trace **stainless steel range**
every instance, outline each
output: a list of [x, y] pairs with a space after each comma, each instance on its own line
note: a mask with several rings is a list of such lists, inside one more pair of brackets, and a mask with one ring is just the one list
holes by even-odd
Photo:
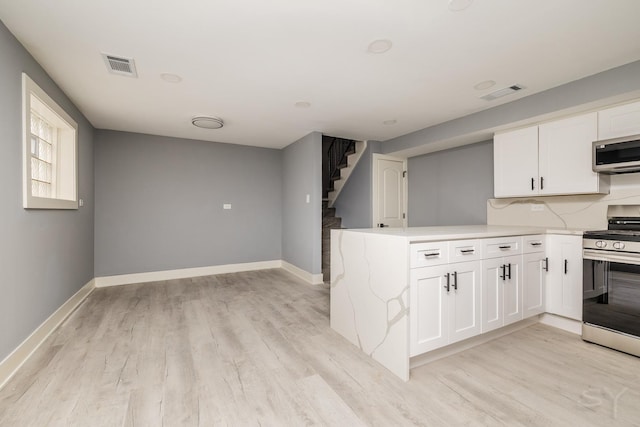
[[593, 342], [638, 356], [640, 356], [640, 205], [625, 205], [621, 206], [610, 206], [608, 212], [608, 230], [585, 232], [583, 242], [584, 273], [583, 300], [583, 321], [582, 336], [585, 341]]

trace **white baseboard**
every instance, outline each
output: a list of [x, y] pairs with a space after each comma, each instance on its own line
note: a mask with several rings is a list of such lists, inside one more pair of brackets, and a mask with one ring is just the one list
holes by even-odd
[[172, 280], [220, 274], [259, 270], [266, 269], [281, 268], [282, 265], [280, 260], [267, 261], [202, 267], [139, 273], [97, 277], [95, 279], [95, 287], [102, 287], [115, 286], [148, 282]]
[[324, 284], [323, 274], [313, 274], [306, 271], [298, 267], [283, 260], [281, 263], [281, 268], [302, 279], [308, 283], [314, 285]]
[[579, 335], [582, 335], [582, 321], [575, 320], [552, 314], [548, 313], [543, 313], [540, 318], [540, 323], [554, 327], [572, 333]]
[[10, 354], [0, 363], [0, 388], [2, 388], [7, 382], [37, 349], [66, 318], [85, 300], [96, 286], [93, 278], [73, 295], [48, 318]]

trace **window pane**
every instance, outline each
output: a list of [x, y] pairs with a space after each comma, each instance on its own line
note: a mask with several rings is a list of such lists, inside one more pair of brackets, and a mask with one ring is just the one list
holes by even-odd
[[38, 181], [34, 181], [36, 180], [32, 181], [31, 182], [31, 192], [32, 196], [38, 197], [39, 195], [39, 188]]
[[36, 156], [38, 156], [38, 149], [39, 145], [37, 137], [35, 137], [32, 133], [31, 138], [31, 153]]
[[[39, 163], [37, 159], [32, 157], [31, 160], [31, 175], [32, 179], [39, 179], [39, 167], [38, 163]], [[36, 193], [33, 194], [36, 195]]]

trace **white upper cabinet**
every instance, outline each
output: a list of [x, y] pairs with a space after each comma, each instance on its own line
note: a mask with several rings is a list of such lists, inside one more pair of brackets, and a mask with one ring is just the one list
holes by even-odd
[[533, 195], [537, 195], [538, 169], [538, 127], [535, 126], [494, 135], [494, 197], [513, 197]]
[[601, 179], [606, 177], [592, 171], [592, 143], [597, 140], [597, 114], [596, 112], [539, 125], [539, 157], [540, 195], [547, 195], [593, 193], [602, 192], [601, 186], [608, 192], [608, 186], [601, 184]]
[[598, 112], [598, 140], [602, 140], [640, 134], [640, 101], [606, 109]]
[[592, 142], [598, 139], [597, 126], [597, 113], [590, 113], [536, 126], [495, 135], [494, 142], [494, 189], [495, 197], [521, 197], [546, 195], [608, 193], [609, 187], [609, 177], [592, 172]]

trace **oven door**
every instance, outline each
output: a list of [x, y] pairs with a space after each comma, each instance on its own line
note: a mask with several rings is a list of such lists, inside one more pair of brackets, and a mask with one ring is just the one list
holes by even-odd
[[585, 249], [583, 255], [584, 260], [583, 289], [583, 321], [588, 324], [635, 336], [640, 338], [640, 257], [632, 254], [612, 253], [601, 251]]

